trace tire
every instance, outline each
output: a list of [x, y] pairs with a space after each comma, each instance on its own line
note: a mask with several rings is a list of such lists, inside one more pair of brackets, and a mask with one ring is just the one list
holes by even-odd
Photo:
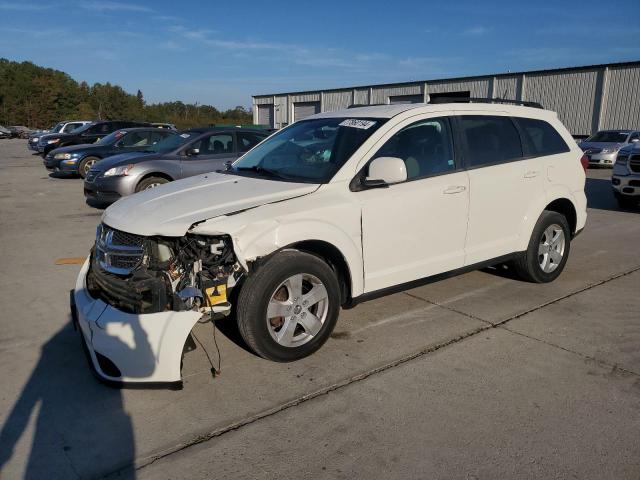
[[[314, 255], [292, 250], [278, 252], [253, 274], [248, 276], [241, 288], [237, 302], [237, 322], [241, 336], [253, 352], [266, 359], [281, 362], [295, 361], [311, 354], [321, 347], [329, 337], [336, 323], [340, 308], [340, 289], [336, 274], [326, 262]], [[283, 313], [279, 316], [269, 316], [275, 313]], [[297, 279], [301, 279], [299, 289]]]
[[90, 169], [96, 162], [100, 160], [98, 157], [90, 156], [85, 158], [78, 164], [78, 173], [83, 180]]
[[168, 179], [161, 177], [147, 177], [138, 183], [136, 187], [136, 193], [139, 192], [150, 189], [163, 184], [169, 183]]
[[519, 277], [526, 281], [537, 283], [547, 283], [556, 279], [562, 272], [566, 264], [570, 251], [571, 230], [565, 216], [559, 213], [544, 210], [534, 227], [528, 247], [524, 255], [512, 263]]

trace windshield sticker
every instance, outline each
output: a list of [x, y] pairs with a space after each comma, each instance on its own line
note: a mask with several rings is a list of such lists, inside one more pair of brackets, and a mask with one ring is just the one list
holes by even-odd
[[377, 123], [374, 121], [359, 119], [347, 119], [340, 123], [340, 126], [356, 128], [365, 130], [371, 127]]
[[192, 135], [184, 133], [180, 135], [180, 137], [185, 138], [185, 139], [190, 137]]

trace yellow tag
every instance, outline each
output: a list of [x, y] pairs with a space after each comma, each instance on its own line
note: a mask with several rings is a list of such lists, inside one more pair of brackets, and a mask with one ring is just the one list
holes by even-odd
[[210, 305], [216, 305], [227, 301], [226, 290], [226, 285], [223, 284], [208, 288], [205, 291]]

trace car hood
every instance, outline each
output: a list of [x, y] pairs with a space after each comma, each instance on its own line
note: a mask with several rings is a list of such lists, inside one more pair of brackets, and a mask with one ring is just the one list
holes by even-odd
[[111, 168], [123, 165], [140, 162], [146, 160], [156, 159], [162, 156], [153, 152], [136, 151], [138, 152], [127, 152], [107, 157], [94, 165], [92, 169], [99, 171], [105, 171]]
[[611, 142], [581, 142], [579, 146], [584, 150], [588, 149], [589, 148], [606, 148], [619, 147], [625, 144], [623, 143]]
[[91, 151], [100, 148], [104, 147], [104, 145], [86, 144], [80, 144], [76, 145], [65, 146], [55, 149], [55, 153], [71, 153], [81, 151]]
[[216, 217], [312, 193], [320, 185], [267, 180], [226, 174], [210, 173], [173, 182], [121, 199], [106, 209], [101, 220], [113, 228], [135, 234], [147, 236], [159, 235], [166, 236], [183, 236], [193, 224]]

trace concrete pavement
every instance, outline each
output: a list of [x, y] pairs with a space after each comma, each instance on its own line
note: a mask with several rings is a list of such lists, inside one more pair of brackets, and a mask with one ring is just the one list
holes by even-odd
[[471, 478], [639, 478], [640, 347], [640, 254], [635, 246], [640, 232], [640, 213], [619, 211], [608, 189], [609, 170], [592, 171], [587, 187], [590, 207], [587, 229], [573, 244], [568, 266], [558, 281], [548, 285], [532, 285], [510, 278], [509, 272], [491, 268], [376, 300], [343, 312], [331, 340], [314, 356], [292, 364], [275, 364], [258, 358], [245, 350], [231, 320], [223, 323], [217, 337], [222, 356], [222, 375], [213, 379], [209, 360], [216, 360], [211, 324], [196, 327], [198, 348], [184, 357], [185, 388], [178, 392], [158, 390], [115, 390], [97, 383], [89, 374], [77, 337], [68, 324], [68, 294], [80, 265], [55, 265], [57, 259], [85, 256], [92, 243], [100, 212], [84, 204], [80, 179], [50, 178], [38, 157], [28, 154], [24, 140], [0, 141], [0, 246], [4, 252], [0, 296], [0, 370], [4, 384], [0, 396], [0, 478], [211, 478], [392, 477]]

